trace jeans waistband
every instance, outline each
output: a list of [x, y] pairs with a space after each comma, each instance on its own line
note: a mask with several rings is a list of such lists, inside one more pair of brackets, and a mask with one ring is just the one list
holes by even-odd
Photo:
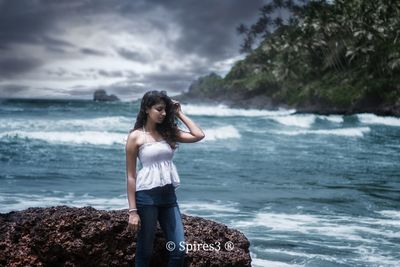
[[137, 206], [144, 205], [148, 205], [169, 206], [176, 205], [176, 201], [177, 201], [175, 193], [175, 189], [172, 184], [168, 184], [166, 185], [161, 187], [157, 187], [147, 190], [141, 190], [136, 192], [136, 204]]

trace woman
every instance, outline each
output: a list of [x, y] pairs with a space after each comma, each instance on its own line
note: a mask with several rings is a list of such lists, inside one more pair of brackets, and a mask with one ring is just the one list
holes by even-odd
[[[174, 246], [168, 246], [169, 254], [168, 266], [183, 266], [185, 252], [181, 248], [184, 241], [184, 234], [180, 211], [176, 200], [175, 189], [180, 183], [180, 179], [172, 159], [177, 146], [177, 142], [190, 143], [200, 141], [205, 136], [202, 130], [188, 117], [183, 113], [179, 102], [173, 100], [163, 91], [148, 91], [143, 97], [135, 125], [128, 137], [126, 147], [127, 188], [129, 207], [129, 217], [128, 228], [138, 232], [135, 260], [136, 266], [148, 266], [151, 258], [155, 233], [158, 220], [168, 243], [173, 242]], [[179, 130], [175, 122], [175, 116], [186, 125], [190, 132]], [[143, 167], [136, 173], [136, 167], [138, 157]]]

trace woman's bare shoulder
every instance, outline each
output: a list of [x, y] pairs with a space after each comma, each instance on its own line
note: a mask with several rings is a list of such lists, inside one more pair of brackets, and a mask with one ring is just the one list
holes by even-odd
[[128, 138], [133, 139], [138, 138], [142, 133], [142, 131], [138, 129], [134, 129], [136, 130], [131, 130], [128, 135]]
[[139, 146], [144, 142], [143, 133], [141, 130], [137, 129], [132, 131], [128, 134], [127, 143], [130, 144], [136, 144], [134, 145]]

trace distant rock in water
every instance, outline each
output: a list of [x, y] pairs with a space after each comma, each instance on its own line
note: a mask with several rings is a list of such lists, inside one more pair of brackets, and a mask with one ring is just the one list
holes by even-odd
[[[91, 207], [78, 208], [63, 206], [46, 208], [31, 208], [21, 211], [0, 214], [0, 266], [134, 266], [134, 261], [136, 246], [136, 235], [127, 229], [128, 218], [127, 210], [114, 210], [110, 211], [98, 210]], [[251, 266], [251, 260], [249, 250], [250, 243], [246, 237], [239, 231], [218, 223], [198, 217], [187, 216], [182, 214], [185, 234], [185, 239], [188, 250], [192, 246], [185, 259], [185, 266]], [[154, 253], [152, 259], [151, 266], [165, 266], [167, 259], [166, 241], [161, 230], [158, 226], [154, 243]]]
[[106, 91], [102, 89], [95, 90], [93, 100], [96, 101], [118, 101], [120, 100], [116, 95], [110, 94], [112, 95], [107, 95]]

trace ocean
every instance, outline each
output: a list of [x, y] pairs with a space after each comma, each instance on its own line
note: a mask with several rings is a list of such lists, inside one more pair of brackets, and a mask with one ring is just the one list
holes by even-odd
[[[185, 214], [199, 216], [222, 223], [242, 231], [251, 243], [252, 266], [324, 266], [399, 266], [400, 258], [400, 118], [376, 116], [372, 114], [338, 115], [295, 114], [295, 110], [278, 110], [234, 109], [222, 105], [210, 106], [183, 104], [181, 109], [204, 130], [206, 137], [198, 143], [180, 144], [173, 158], [181, 179], [181, 186], [176, 190], [181, 210]], [[85, 100], [63, 100], [1, 99], [0, 107], [0, 213], [35, 207], [65, 205], [78, 207], [89, 206], [99, 209], [110, 210], [127, 208], [125, 165], [125, 143], [128, 131], [133, 127], [140, 102], [116, 102], [102, 103]]]

